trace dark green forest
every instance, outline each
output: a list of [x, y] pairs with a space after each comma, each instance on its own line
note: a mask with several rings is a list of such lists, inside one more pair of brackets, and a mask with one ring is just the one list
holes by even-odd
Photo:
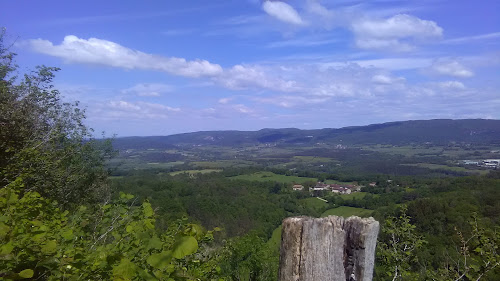
[[[93, 131], [85, 125], [86, 112], [76, 103], [66, 103], [52, 83], [58, 68], [41, 66], [26, 74], [20, 72], [2, 34], [0, 44], [0, 280], [276, 280], [278, 271], [280, 223], [285, 217], [304, 215], [318, 217], [343, 208], [369, 214], [381, 223], [374, 276], [375, 280], [500, 280], [500, 170], [461, 166], [453, 163], [465, 157], [488, 157], [498, 145], [498, 120], [441, 120], [400, 122], [362, 127], [317, 130], [302, 132], [296, 129], [272, 130], [268, 129], [255, 132], [209, 132], [152, 138], [96, 139]], [[327, 192], [311, 193], [307, 190], [318, 181], [330, 181], [361, 185], [361, 191], [348, 196]], [[193, 148], [206, 134], [219, 135], [217, 143]], [[295, 192], [291, 186], [299, 180], [307, 188]], [[321, 140], [321, 144], [305, 142], [304, 134]]]

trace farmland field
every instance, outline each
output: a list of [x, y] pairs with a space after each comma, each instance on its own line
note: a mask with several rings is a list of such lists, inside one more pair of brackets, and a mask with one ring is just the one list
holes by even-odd
[[316, 178], [300, 177], [296, 176], [292, 176], [280, 175], [270, 172], [256, 172], [256, 173], [244, 175], [240, 175], [232, 177], [229, 178], [233, 179], [237, 179], [253, 181], [272, 181], [284, 183], [304, 183], [308, 181], [311, 181], [316, 182], [317, 180]]
[[[293, 183], [302, 184], [308, 182], [317, 182], [317, 178], [292, 176], [282, 175], [276, 174], [272, 172], [262, 171], [263, 172], [258, 172], [251, 174], [240, 175], [229, 178], [232, 179], [237, 179], [253, 181], [271, 181], [283, 183]], [[345, 182], [333, 180], [326, 180], [325, 183], [328, 184], [351, 184], [354, 182]]]
[[345, 200], [350, 200], [354, 199], [359, 200], [357, 199], [362, 199], [369, 193], [365, 192], [353, 192], [355, 193], [347, 194], [343, 194], [339, 196]]
[[204, 174], [209, 173], [220, 172], [223, 170], [217, 169], [205, 169], [201, 170], [188, 170], [178, 171], [170, 173], [170, 175], [174, 176], [179, 174], [186, 173], [191, 174], [189, 175], [200, 174]]
[[281, 241], [281, 237], [282, 225], [278, 226], [273, 232], [271, 237], [267, 242], [271, 249], [279, 250], [280, 245]]
[[324, 201], [315, 197], [310, 197], [312, 198], [301, 199], [300, 202], [309, 207], [313, 208], [317, 210], [323, 210], [329, 205]]

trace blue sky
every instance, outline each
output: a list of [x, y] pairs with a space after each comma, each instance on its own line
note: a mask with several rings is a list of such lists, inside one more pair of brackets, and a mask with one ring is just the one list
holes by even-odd
[[494, 0], [425, 0], [415, 1], [391, 0], [355, 1], [350, 0], [328, 1], [313, 0], [291, 1], [222, 0], [204, 1], [14, 1], [0, 0], [0, 25], [7, 28], [9, 40], [15, 41], [14, 48], [22, 72], [41, 64], [61, 67], [54, 84], [69, 101], [79, 100], [87, 110], [88, 124], [96, 130], [120, 136], [141, 135], [161, 135], [204, 130], [253, 130], [284, 127], [313, 128], [339, 127], [401, 120], [445, 118], [481, 118], [500, 119], [500, 1]]

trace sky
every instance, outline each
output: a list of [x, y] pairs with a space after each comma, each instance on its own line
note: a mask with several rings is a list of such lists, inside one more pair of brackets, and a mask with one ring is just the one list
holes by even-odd
[[12, 42], [21, 72], [27, 72], [42, 64], [61, 68], [53, 83], [67, 101], [78, 101], [87, 111], [87, 124], [98, 132], [104, 131], [106, 135], [131, 136], [166, 135], [188, 132], [214, 130], [258, 130], [264, 128], [333, 128], [395, 121], [445, 118], [456, 119], [475, 118], [500, 119], [500, 1], [496, 0], [376, 0], [368, 1], [336, 0], [268, 1], [248, 0], [134, 1], [0, 0], [0, 25], [7, 29], [6, 42]]

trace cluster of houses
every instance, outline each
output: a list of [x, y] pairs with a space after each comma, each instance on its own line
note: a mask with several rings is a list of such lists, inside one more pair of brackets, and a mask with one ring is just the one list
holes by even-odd
[[[361, 190], [361, 186], [348, 184], [327, 184], [322, 182], [318, 182], [314, 187], [310, 187], [308, 190], [312, 192], [317, 191], [330, 191], [334, 193], [343, 194], [350, 194], [353, 192], [357, 192]], [[304, 186], [299, 184], [295, 184], [292, 189], [296, 191], [304, 190]]]
[[500, 159], [485, 159], [483, 160], [464, 160], [463, 159], [462, 164], [467, 165], [472, 165], [481, 167], [492, 168], [499, 168], [500, 166]]

